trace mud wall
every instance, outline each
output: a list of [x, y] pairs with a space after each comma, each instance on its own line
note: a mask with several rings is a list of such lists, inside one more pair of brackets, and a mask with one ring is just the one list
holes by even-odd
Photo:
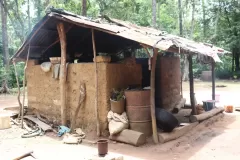
[[[94, 74], [95, 72], [93, 63], [79, 63], [77, 64], [72, 64], [68, 65], [67, 82], [67, 118], [70, 124], [70, 119], [75, 111], [78, 103], [80, 92], [79, 94], [80, 82], [87, 84], [86, 85], [86, 99], [79, 112], [76, 122], [77, 127], [83, 128], [86, 132], [95, 131], [96, 129], [96, 119], [94, 105], [95, 107], [95, 79]], [[61, 120], [60, 107], [60, 97], [59, 80], [52, 78], [52, 71], [46, 73], [41, 70], [40, 65], [32, 65], [27, 68], [28, 96], [28, 104], [30, 108], [34, 108], [42, 115], [48, 118], [52, 122], [60, 124]], [[141, 80], [142, 76], [141, 71], [141, 65], [132, 65], [132, 66], [121, 64], [116, 64], [98, 63], [98, 92], [98, 103], [100, 123], [101, 130], [104, 136], [107, 134], [107, 120], [106, 116], [110, 108], [110, 103], [109, 101], [110, 95], [111, 88], [124, 87], [131, 84], [141, 84]]]
[[180, 61], [179, 57], [168, 57], [158, 56], [157, 60], [156, 71], [156, 95], [155, 93], [156, 101], [156, 106], [162, 108], [169, 110], [169, 111], [173, 109], [178, 102], [179, 102], [181, 98], [180, 93], [181, 78], [180, 65]]
[[104, 64], [104, 68], [102, 68], [101, 73], [103, 73], [107, 76], [101, 76], [98, 80], [99, 86], [104, 85], [102, 86], [106, 86], [103, 88], [98, 90], [99, 100], [99, 116], [101, 123], [103, 136], [108, 134], [108, 129], [107, 114], [110, 109], [110, 94], [113, 88], [124, 88], [128, 86], [129, 85], [139, 84], [141, 85], [142, 80], [142, 76], [141, 65], [137, 64], [133, 65], [118, 64], [114, 64], [108, 63], [110, 64]]

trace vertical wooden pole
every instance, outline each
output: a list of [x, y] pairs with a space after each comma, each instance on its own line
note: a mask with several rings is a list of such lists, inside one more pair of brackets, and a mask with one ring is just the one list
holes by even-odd
[[91, 32], [92, 30], [92, 42], [94, 55], [94, 59], [95, 73], [95, 111], [97, 123], [97, 136], [101, 136], [100, 129], [99, 115], [98, 112], [98, 72], [96, 58], [96, 49], [95, 40], [94, 31], [92, 28]]
[[22, 130], [24, 128], [23, 123], [24, 110], [25, 102], [25, 94], [26, 94], [25, 90], [26, 84], [25, 85], [26, 81], [26, 72], [29, 58], [30, 50], [30, 43], [29, 41], [29, 46], [28, 51], [27, 58], [25, 62], [24, 72], [23, 83], [23, 99], [21, 111], [21, 124]]
[[20, 87], [19, 83], [17, 70], [16, 65], [15, 59], [14, 57], [13, 62], [15, 73], [16, 80], [18, 89], [18, 94], [17, 98], [19, 106], [19, 113], [18, 118], [20, 118], [22, 111], [22, 104], [20, 98], [21, 90], [20, 92]]
[[66, 71], [67, 73], [66, 64], [66, 46], [67, 44], [66, 39], [66, 35], [64, 26], [65, 25], [61, 22], [57, 24], [57, 28], [60, 41], [61, 49], [61, 58], [60, 75], [60, 89], [61, 107], [61, 121], [62, 125], [66, 125], [66, 92]]
[[196, 115], [195, 99], [194, 94], [194, 81], [193, 76], [192, 61], [192, 55], [190, 55], [188, 56], [189, 66], [189, 76], [190, 90], [190, 98], [192, 110], [192, 114], [195, 115]]
[[215, 62], [213, 58], [212, 61], [211, 65], [212, 71], [212, 100], [215, 100]]
[[155, 75], [156, 65], [156, 61], [158, 53], [158, 51], [159, 50], [155, 49], [154, 48], [153, 53], [154, 51], [152, 64], [151, 71], [151, 80], [150, 78], [151, 86], [151, 94], [150, 98], [151, 104], [151, 115], [152, 123], [153, 137], [154, 143], [158, 143], [159, 142], [158, 138], [157, 127], [156, 123], [155, 106]]

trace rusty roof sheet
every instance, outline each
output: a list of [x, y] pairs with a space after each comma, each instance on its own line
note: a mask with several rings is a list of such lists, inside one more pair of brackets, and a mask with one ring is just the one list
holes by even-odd
[[[115, 35], [152, 47], [157, 48], [164, 51], [174, 50], [176, 52], [187, 54], [200, 54], [211, 57], [217, 62], [221, 62], [218, 56], [218, 53], [223, 53], [228, 52], [223, 49], [210, 45], [193, 41], [188, 39], [166, 33], [166, 32], [161, 31], [151, 28], [138, 26], [134, 24], [127, 22], [115, 19], [111, 19], [111, 23], [105, 21], [97, 20], [92, 20], [85, 17], [67, 13], [66, 15], [62, 12], [56, 12], [56, 9], [45, 16], [46, 17], [53, 17], [60, 20], [69, 22], [78, 26], [87, 28], [91, 28], [105, 32], [109, 34]], [[16, 58], [21, 54], [22, 48], [13, 56]], [[25, 42], [23, 48], [29, 43]], [[51, 23], [50, 21], [46, 23]], [[26, 41], [30, 39], [28, 38]]]

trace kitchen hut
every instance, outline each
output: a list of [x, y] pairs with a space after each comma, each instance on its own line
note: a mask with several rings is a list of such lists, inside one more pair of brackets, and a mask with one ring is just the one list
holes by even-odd
[[[13, 61], [25, 61], [27, 65], [26, 74], [28, 107], [36, 110], [50, 121], [58, 124], [65, 125], [70, 124], [79, 102], [80, 86], [83, 82], [86, 87], [86, 98], [76, 118], [76, 126], [83, 128], [87, 131], [96, 131], [97, 135], [108, 136], [108, 126], [107, 115], [110, 108], [110, 93], [113, 88], [125, 88], [129, 86], [133, 86], [150, 87], [150, 94], [149, 98], [152, 128], [154, 142], [158, 142], [155, 112], [155, 107], [160, 107], [170, 111], [182, 103], [181, 88], [181, 77], [179, 53], [187, 54], [190, 64], [190, 80], [191, 104], [194, 111], [195, 105], [193, 99], [194, 98], [193, 77], [191, 67], [193, 55], [199, 55], [210, 58], [213, 65], [220, 60], [217, 54], [224, 51], [208, 44], [198, 43], [157, 30], [150, 28], [137, 26], [129, 23], [104, 16], [95, 20], [73, 14], [60, 9], [50, 8], [45, 16], [36, 24], [24, 43], [12, 58]], [[41, 67], [43, 63], [50, 62], [51, 57], [59, 57], [59, 65], [53, 64], [48, 72], [43, 71]], [[144, 53], [148, 58], [142, 59], [137, 56], [139, 52]], [[101, 60], [106, 54], [109, 59]], [[215, 89], [213, 85], [213, 94]]]

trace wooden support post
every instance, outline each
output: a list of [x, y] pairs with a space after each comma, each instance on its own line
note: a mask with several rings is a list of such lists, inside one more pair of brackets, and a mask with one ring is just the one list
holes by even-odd
[[16, 80], [18, 89], [18, 94], [17, 98], [19, 106], [19, 113], [18, 118], [20, 118], [22, 110], [22, 104], [20, 98], [21, 90], [20, 92], [20, 87], [19, 83], [17, 70], [16, 65], [15, 59], [14, 57], [13, 62], [15, 73]]
[[25, 85], [26, 81], [26, 72], [28, 64], [29, 57], [30, 51], [30, 43], [29, 41], [29, 46], [28, 51], [27, 58], [25, 62], [24, 72], [23, 83], [23, 99], [21, 111], [21, 124], [22, 130], [24, 128], [23, 123], [24, 110], [25, 102], [25, 94], [26, 94], [25, 90], [26, 84]]
[[154, 143], [158, 143], [159, 142], [158, 139], [157, 127], [156, 123], [155, 106], [155, 77], [156, 63], [158, 52], [158, 50], [156, 49], [152, 50], [154, 51], [152, 64], [151, 71], [151, 80], [150, 78], [151, 85], [151, 95], [150, 99], [151, 103], [151, 115], [152, 123], [153, 137]]
[[191, 106], [193, 114], [194, 115], [198, 114], [196, 112], [195, 102], [194, 87], [193, 69], [192, 68], [192, 55], [190, 55], [188, 56], [189, 64], [189, 76], [190, 90], [190, 96]]
[[212, 71], [212, 100], [215, 100], [215, 62], [213, 58], [212, 61], [211, 65]]
[[61, 59], [60, 76], [60, 89], [61, 107], [61, 122], [65, 127], [67, 119], [66, 114], [66, 71], [67, 73], [66, 64], [66, 47], [67, 43], [66, 45], [66, 35], [64, 26], [65, 25], [61, 22], [57, 24], [57, 28], [59, 36], [61, 48]]
[[93, 47], [94, 57], [95, 73], [95, 111], [97, 123], [97, 136], [101, 136], [100, 129], [99, 115], [98, 112], [98, 72], [96, 58], [96, 49], [95, 40], [94, 31], [92, 28], [91, 32], [92, 30], [92, 41]]

